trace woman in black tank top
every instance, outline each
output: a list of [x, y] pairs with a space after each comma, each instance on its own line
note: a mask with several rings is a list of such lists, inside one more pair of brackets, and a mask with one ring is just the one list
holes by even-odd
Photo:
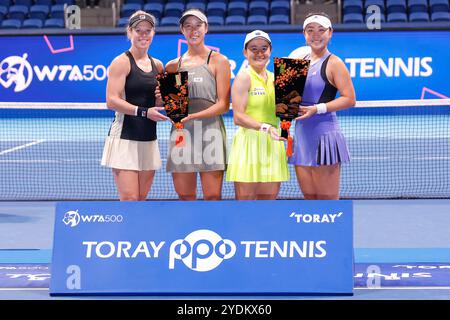
[[101, 164], [112, 168], [115, 182], [118, 190], [120, 200], [145, 200], [151, 187], [155, 172], [161, 166], [161, 162], [156, 132], [156, 121], [164, 121], [169, 119], [158, 111], [165, 109], [160, 98], [156, 99], [155, 92], [157, 84], [156, 75], [164, 70], [162, 62], [148, 55], [148, 50], [155, 33], [155, 20], [153, 16], [143, 11], [137, 11], [130, 18], [127, 30], [127, 34], [131, 42], [131, 48], [114, 59], [108, 69], [108, 78], [106, 94], [107, 107], [116, 111], [114, 119], [106, 140]]

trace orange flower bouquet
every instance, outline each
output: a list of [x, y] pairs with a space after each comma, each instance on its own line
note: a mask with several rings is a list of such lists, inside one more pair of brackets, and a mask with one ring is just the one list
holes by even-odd
[[302, 97], [310, 62], [309, 60], [302, 59], [280, 58], [275, 57], [274, 60], [274, 69], [275, 81], [274, 79], [275, 90], [276, 116], [280, 118], [282, 131], [280, 135], [288, 140], [287, 156], [292, 156], [292, 138], [289, 133], [291, 122], [294, 118], [298, 117], [299, 108]]
[[173, 121], [174, 125], [177, 130], [176, 145], [181, 145], [184, 140], [184, 137], [181, 129], [183, 129], [182, 119], [188, 116], [188, 107], [189, 103], [188, 88], [188, 72], [186, 71], [175, 73], [168, 73], [166, 72], [158, 75], [157, 78], [159, 85], [159, 87], [167, 116]]

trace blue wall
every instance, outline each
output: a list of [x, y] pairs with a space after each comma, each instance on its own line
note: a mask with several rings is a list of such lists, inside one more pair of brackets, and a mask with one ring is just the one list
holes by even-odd
[[[112, 59], [130, 47], [125, 35], [53, 35], [48, 37], [40, 35], [0, 36], [0, 102], [105, 102], [106, 70]], [[450, 89], [447, 83], [450, 64], [447, 57], [450, 47], [450, 31], [386, 31], [384, 32], [335, 32], [330, 44], [330, 50], [344, 60], [353, 78], [358, 100], [441, 98], [450, 96]], [[246, 64], [242, 52], [242, 44], [246, 33], [207, 34], [206, 44], [219, 50], [230, 59], [233, 76]], [[181, 34], [156, 34], [149, 53], [166, 63], [185, 51], [187, 47]], [[287, 56], [296, 49], [306, 44], [301, 33], [271, 33], [273, 44], [272, 57]]]

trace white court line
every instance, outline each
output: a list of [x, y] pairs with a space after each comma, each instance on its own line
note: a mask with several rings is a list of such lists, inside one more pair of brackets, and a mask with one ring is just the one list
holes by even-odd
[[450, 157], [445, 157], [445, 156], [443, 157], [425, 157], [419, 158], [416, 160], [450, 160]]
[[2, 155], [15, 151], [28, 147], [44, 142], [46, 140], [40, 139], [42, 140], [37, 140], [23, 145], [17, 146], [13, 148], [7, 149], [0, 152], [0, 155]]
[[32, 291], [40, 291], [47, 290], [48, 292], [49, 288], [43, 287], [41, 288], [0, 288], [0, 291]]
[[369, 157], [360, 157], [354, 156], [356, 157], [351, 157], [355, 160], [387, 160], [393, 158], [391, 157], [376, 157], [378, 156], [373, 157], [367, 156]]
[[56, 163], [54, 164], [63, 162], [62, 161], [52, 160], [0, 160], [0, 163]]
[[75, 159], [55, 160], [44, 160], [40, 159], [20, 160], [1, 160], [0, 158], [0, 163], [51, 163], [56, 164], [65, 163], [91, 163], [95, 162], [96, 163], [100, 163], [102, 159], [96, 159], [92, 158], [94, 159]]

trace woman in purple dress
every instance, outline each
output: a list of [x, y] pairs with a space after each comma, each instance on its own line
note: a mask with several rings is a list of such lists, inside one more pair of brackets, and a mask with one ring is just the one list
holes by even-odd
[[[307, 77], [300, 107], [300, 116], [296, 118], [294, 148], [294, 155], [289, 159], [289, 163], [295, 165], [296, 174], [300, 187], [305, 199], [318, 199], [335, 200], [339, 199], [340, 163], [349, 161], [350, 157], [346, 142], [338, 123], [335, 111], [346, 109], [355, 105], [355, 91], [348, 71], [343, 61], [329, 52], [327, 46], [333, 34], [330, 18], [324, 13], [308, 14], [303, 25], [303, 32], [307, 43], [312, 52], [301, 58], [310, 59], [310, 66]], [[336, 98], [337, 91], [341, 96]]]

